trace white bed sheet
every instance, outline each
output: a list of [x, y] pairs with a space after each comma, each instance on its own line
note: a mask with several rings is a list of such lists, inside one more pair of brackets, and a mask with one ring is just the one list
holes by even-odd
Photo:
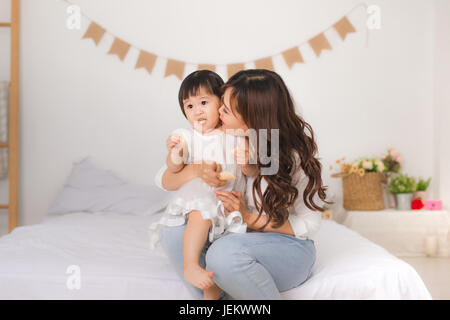
[[[161, 249], [150, 251], [147, 231], [149, 224], [159, 218], [159, 214], [151, 216], [136, 216], [113, 213], [74, 213], [60, 216], [48, 218], [41, 224], [16, 228], [11, 234], [0, 238], [0, 299], [191, 299], [189, 293], [177, 276], [165, 255]], [[431, 299], [431, 296], [419, 275], [411, 266], [395, 257], [382, 248], [347, 228], [332, 221], [323, 221], [322, 226], [315, 238], [317, 253], [317, 259], [311, 278], [302, 285], [281, 294], [286, 299]], [[80, 289], [68, 289], [67, 282], [71, 275], [66, 273], [70, 265], [80, 266]]]

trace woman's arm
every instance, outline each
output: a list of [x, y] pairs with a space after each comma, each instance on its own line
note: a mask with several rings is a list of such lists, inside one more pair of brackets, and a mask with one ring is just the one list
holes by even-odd
[[[243, 215], [243, 219], [249, 228], [253, 230], [259, 230], [267, 223], [268, 217], [265, 215], [261, 215], [258, 220], [259, 214], [246, 212]], [[277, 228], [273, 227], [273, 222], [270, 223], [261, 231], [266, 232], [275, 232], [294, 236], [294, 232], [290, 223], [287, 219], [286, 222], [281, 226]]]
[[202, 163], [194, 163], [186, 165], [181, 171], [175, 173], [171, 171], [166, 169], [162, 176], [161, 183], [162, 187], [167, 190], [177, 190], [186, 183], [190, 181], [195, 178], [201, 178], [204, 182], [213, 187], [221, 187], [225, 185], [228, 181], [223, 181], [219, 179], [220, 172], [222, 171], [221, 165], [214, 162], [212, 163], [208, 163], [203, 161]]
[[170, 191], [177, 190], [186, 183], [197, 177], [198, 177], [198, 170], [197, 165], [193, 164], [189, 164], [184, 166], [182, 170], [177, 172], [173, 172], [169, 169], [166, 169], [162, 176], [162, 180], [161, 183], [163, 188]]
[[[248, 212], [247, 207], [244, 202], [242, 198], [242, 193], [233, 191], [231, 193], [226, 191], [220, 191], [219, 189], [216, 193], [217, 197], [221, 200], [224, 205], [224, 208], [229, 212], [235, 211], [239, 211], [243, 217], [243, 221], [246, 223], [248, 228], [254, 230], [259, 230], [267, 223], [268, 217], [264, 215], [259, 216], [259, 214], [253, 213]], [[277, 228], [274, 227], [274, 223], [271, 222], [261, 231], [266, 232], [275, 232], [294, 236], [294, 232], [291, 225], [289, 220], [285, 220], [287, 221], [281, 226]]]

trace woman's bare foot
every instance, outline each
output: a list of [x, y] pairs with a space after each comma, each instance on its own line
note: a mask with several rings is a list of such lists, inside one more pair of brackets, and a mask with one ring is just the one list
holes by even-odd
[[207, 271], [196, 264], [189, 264], [184, 266], [184, 279], [191, 284], [196, 287], [200, 289], [205, 290], [214, 285], [214, 282], [212, 281], [213, 273], [212, 271]]
[[216, 284], [213, 284], [212, 286], [204, 290], [204, 300], [218, 300], [222, 291]]

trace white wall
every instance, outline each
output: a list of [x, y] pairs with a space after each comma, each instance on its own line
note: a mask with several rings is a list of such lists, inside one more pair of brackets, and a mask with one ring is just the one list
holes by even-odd
[[[114, 56], [106, 55], [113, 38], [105, 37], [97, 48], [89, 41], [80, 39], [88, 24], [83, 20], [82, 30], [68, 30], [65, 25], [67, 15], [65, 2], [49, 0], [22, 0], [21, 51], [20, 211], [19, 225], [32, 224], [40, 221], [70, 171], [72, 162], [90, 153], [106, 166], [123, 174], [138, 182], [152, 183], [154, 174], [164, 160], [164, 138], [174, 128], [186, 124], [177, 105], [178, 78], [163, 78], [165, 59], [158, 60], [153, 75], [148, 75], [144, 70], [134, 71], [137, 51], [130, 51], [123, 64]], [[375, 0], [370, 3], [380, 5], [382, 12], [382, 29], [371, 31], [369, 48], [365, 48], [365, 12], [360, 8], [349, 17], [360, 32], [348, 36], [344, 43], [334, 32], [327, 32], [333, 49], [316, 59], [309, 48], [302, 48], [306, 63], [288, 70], [280, 56], [275, 57], [275, 67], [290, 88], [299, 110], [315, 131], [324, 168], [325, 183], [340, 197], [341, 181], [329, 177], [329, 164], [342, 157], [379, 156], [389, 147], [395, 147], [405, 158], [404, 172], [418, 176], [435, 176], [435, 120], [433, 102], [435, 75], [434, 2], [418, 0]], [[190, 61], [224, 63], [245, 61], [267, 56], [298, 44], [328, 27], [359, 2], [355, 0], [287, 1], [215, 1], [205, 0], [175, 1], [73, 0], [87, 14], [114, 34], [141, 48], [161, 55]], [[432, 197], [436, 194], [438, 185], [432, 184]], [[185, 75], [194, 70], [194, 66], [188, 66]]]
[[442, 199], [445, 205], [450, 209], [450, 144], [449, 140], [450, 134], [450, 43], [449, 33], [450, 29], [450, 1], [446, 0], [436, 0], [436, 17], [435, 24], [436, 28], [435, 39], [435, 65], [434, 88], [435, 124], [436, 122], [435, 133], [436, 154], [435, 161], [436, 174], [437, 178], [436, 182], [440, 186], [439, 191], [438, 198]]

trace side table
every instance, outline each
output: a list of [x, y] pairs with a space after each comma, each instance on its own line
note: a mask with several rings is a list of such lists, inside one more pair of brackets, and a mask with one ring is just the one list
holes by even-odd
[[343, 225], [357, 232], [361, 235], [383, 247], [396, 256], [427, 256], [427, 246], [430, 246], [430, 242], [437, 243], [437, 249], [434, 256], [445, 257], [449, 257], [449, 251], [450, 217], [448, 211], [408, 210], [385, 209], [378, 211], [345, 211]]

